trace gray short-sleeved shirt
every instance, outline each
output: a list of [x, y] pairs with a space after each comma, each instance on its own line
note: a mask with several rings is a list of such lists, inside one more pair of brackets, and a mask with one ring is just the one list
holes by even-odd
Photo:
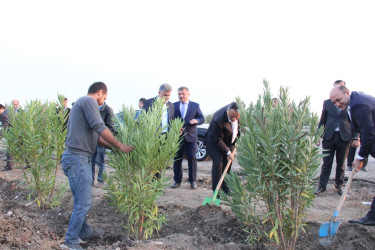
[[99, 136], [106, 127], [100, 115], [99, 108], [97, 101], [93, 98], [89, 96], [83, 96], [76, 101], [73, 106], [70, 113], [67, 130], [66, 151], [86, 156], [91, 157], [95, 151], [97, 144]]

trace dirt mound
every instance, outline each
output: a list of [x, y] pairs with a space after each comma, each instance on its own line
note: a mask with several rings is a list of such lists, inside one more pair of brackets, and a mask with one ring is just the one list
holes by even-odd
[[[201, 206], [204, 198], [213, 196], [209, 183], [208, 167], [202, 166], [200, 170], [202, 174], [198, 186], [198, 190], [191, 190], [189, 183], [183, 183], [179, 189], [166, 188], [165, 192], [159, 202], [159, 210], [166, 215], [168, 222], [152, 239], [140, 242], [131, 239], [123, 225], [127, 218], [110, 205], [105, 196], [105, 190], [93, 187], [94, 202], [87, 218], [90, 226], [103, 229], [105, 233], [98, 239], [82, 245], [87, 249], [226, 249], [268, 249], [262, 241], [254, 245], [246, 244], [246, 235], [241, 224], [227, 206]], [[21, 185], [22, 171], [16, 169], [8, 172], [5, 179], [0, 177], [0, 244], [2, 249], [61, 249], [73, 207], [72, 196], [68, 188], [59, 208], [42, 210], [28, 200], [29, 189]], [[368, 227], [346, 223], [349, 219], [362, 217], [368, 209], [370, 205], [364, 205], [361, 201], [370, 201], [375, 193], [375, 186], [373, 180], [362, 180], [356, 179], [352, 185], [347, 199], [340, 214], [342, 221], [334, 242], [327, 249], [373, 249], [375, 244], [375, 227]], [[297, 249], [324, 249], [318, 242], [318, 230], [322, 222], [328, 222], [338, 201], [339, 197], [334, 189], [333, 184], [329, 184], [326, 192], [316, 198], [313, 205], [309, 210], [307, 220], [308, 227], [305, 232], [301, 232], [297, 244]], [[58, 174], [59, 182], [66, 181], [64, 174]]]

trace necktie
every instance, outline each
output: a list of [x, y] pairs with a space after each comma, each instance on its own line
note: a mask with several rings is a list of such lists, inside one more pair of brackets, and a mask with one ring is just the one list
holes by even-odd
[[184, 118], [185, 110], [185, 103], [182, 103], [181, 108], [181, 114], [182, 118]]

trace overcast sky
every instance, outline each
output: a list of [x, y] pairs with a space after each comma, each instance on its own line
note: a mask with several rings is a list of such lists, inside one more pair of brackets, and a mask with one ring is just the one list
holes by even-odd
[[327, 97], [335, 79], [346, 80], [348, 89], [360, 91], [375, 95], [374, 71], [375, 67], [375, 10], [373, 1], [319, 1], [265, 1], [203, 1], [158, 1], [12, 1], [0, 0], [0, 103], [10, 103], [12, 99], [19, 99], [22, 105], [33, 98], [55, 100], [58, 92], [69, 97], [69, 105], [81, 96], [86, 95], [89, 85], [96, 81], [104, 81], [109, 89], [107, 103], [117, 112], [122, 104], [137, 107], [139, 97], [150, 98], [156, 96], [160, 84], [169, 83], [173, 88], [171, 101], [177, 101], [177, 88], [184, 85], [190, 88], [190, 100], [200, 103], [203, 114], [212, 113], [240, 96], [246, 103], [256, 101], [263, 88], [263, 78], [269, 80], [275, 97], [280, 86], [290, 86], [291, 98], [297, 101], [311, 95], [311, 109], [320, 115], [323, 102]]

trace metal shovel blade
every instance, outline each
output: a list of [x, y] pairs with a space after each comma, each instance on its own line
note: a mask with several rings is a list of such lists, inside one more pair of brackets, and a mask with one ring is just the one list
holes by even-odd
[[319, 240], [318, 238], [319, 243], [323, 246], [327, 246], [331, 244], [333, 241], [335, 237], [337, 231], [341, 222], [341, 220], [339, 220], [335, 222], [325, 223], [321, 224], [319, 231]]
[[206, 197], [204, 200], [203, 204], [201, 205], [205, 205], [207, 204], [219, 206], [221, 201], [220, 199], [214, 199], [210, 197]]

